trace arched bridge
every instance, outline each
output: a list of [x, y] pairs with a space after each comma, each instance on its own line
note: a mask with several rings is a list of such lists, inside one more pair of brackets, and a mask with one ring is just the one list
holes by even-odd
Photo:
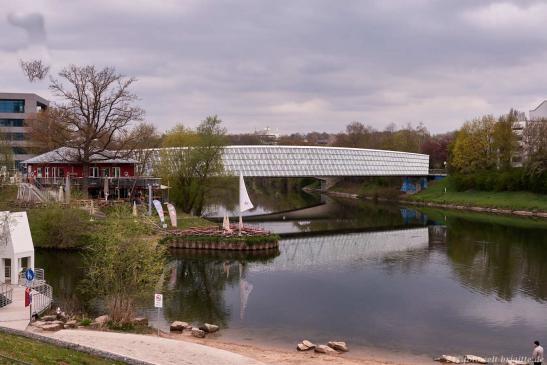
[[[303, 146], [283, 146], [253, 145], [251, 146], [225, 146], [222, 157], [225, 169], [228, 174], [239, 175], [240, 173], [247, 177], [331, 177], [354, 176], [427, 176], [429, 172], [429, 155], [395, 151], [351, 148]], [[141, 151], [139, 152], [149, 152], [146, 164], [149, 170], [166, 154], [182, 153], [186, 148], [180, 148], [164, 148]]]

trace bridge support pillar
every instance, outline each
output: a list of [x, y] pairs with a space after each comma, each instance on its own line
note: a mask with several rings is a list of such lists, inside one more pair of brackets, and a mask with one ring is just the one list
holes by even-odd
[[321, 185], [320, 190], [322, 191], [326, 191], [338, 183], [341, 179], [342, 178], [336, 177], [315, 177], [320, 181]]

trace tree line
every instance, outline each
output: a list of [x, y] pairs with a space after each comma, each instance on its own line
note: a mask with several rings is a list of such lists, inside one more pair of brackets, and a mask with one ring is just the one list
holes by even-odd
[[453, 176], [452, 180], [456, 189], [461, 191], [470, 189], [483, 190], [513, 191], [526, 190], [541, 193], [547, 193], [547, 120], [525, 121], [518, 121], [518, 111], [512, 110], [507, 114], [495, 119], [492, 115], [487, 115], [465, 122], [461, 129], [456, 132], [455, 137], [449, 147], [449, 168]]

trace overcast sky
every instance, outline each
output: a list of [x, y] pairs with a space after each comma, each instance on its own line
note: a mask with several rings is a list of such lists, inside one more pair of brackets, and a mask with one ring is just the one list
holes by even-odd
[[179, 122], [192, 127], [209, 114], [218, 114], [231, 132], [248, 132], [268, 126], [282, 133], [310, 131], [341, 131], [350, 121], [357, 120], [383, 130], [390, 122], [399, 125], [422, 122], [434, 133], [456, 129], [465, 120], [488, 113], [499, 115], [513, 107], [526, 112], [547, 97], [547, 2], [524, 1], [502, 2], [453, 0], [356, 1], [334, 0], [264, 0], [213, 1], [203, 0], [164, 0], [24, 1], [0, 0], [0, 91], [33, 92], [54, 100], [47, 88], [47, 80], [31, 84], [19, 69], [18, 60], [41, 57], [50, 65], [54, 74], [67, 64], [113, 66], [120, 72], [138, 78], [134, 90], [140, 98], [139, 104], [146, 110], [146, 118], [164, 131]]

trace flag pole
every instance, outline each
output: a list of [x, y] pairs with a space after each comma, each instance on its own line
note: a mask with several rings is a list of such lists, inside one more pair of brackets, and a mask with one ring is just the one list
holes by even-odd
[[242, 224], [242, 212], [241, 201], [241, 197], [242, 183], [241, 185], [242, 179], [242, 175], [240, 171], [239, 188], [239, 227], [239, 236], [241, 236]]

